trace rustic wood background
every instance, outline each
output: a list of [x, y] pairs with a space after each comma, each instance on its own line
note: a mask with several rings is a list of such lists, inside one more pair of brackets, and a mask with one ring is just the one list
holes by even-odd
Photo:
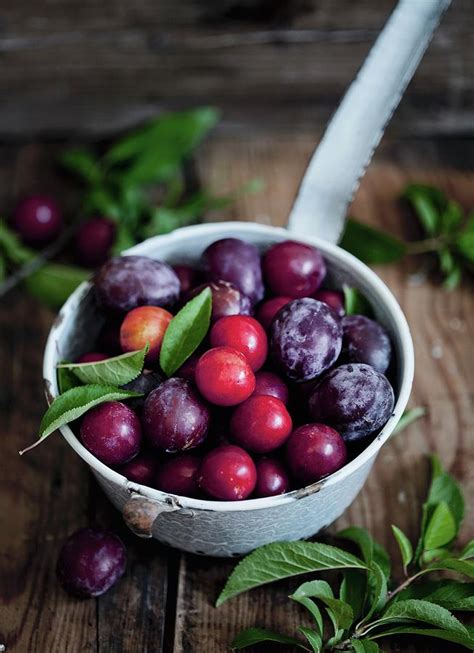
[[[234, 130], [323, 127], [396, 2], [392, 0], [140, 0], [129, 2], [121, 0], [3, 0], [0, 4], [0, 86], [3, 92], [0, 107], [0, 137], [14, 139], [40, 135], [69, 138], [73, 134], [93, 139], [126, 128], [164, 108], [211, 103], [224, 109], [225, 128]], [[395, 134], [472, 134], [474, 122], [474, 54], [472, 46], [474, 15], [472, 0], [455, 0], [447, 13], [390, 129]]]
[[[208, 103], [223, 108], [223, 123], [198, 154], [196, 167], [200, 180], [222, 193], [258, 176], [266, 183], [264, 192], [241, 198], [230, 210], [207, 219], [244, 219], [283, 225], [312, 147], [394, 5], [394, 0], [145, 0], [126, 3], [118, 0], [4, 0], [0, 5], [0, 210], [7, 212], [18, 195], [34, 191], [55, 192], [68, 208], [75, 205], [74, 190], [53, 163], [66, 142], [100, 141], [165, 109]], [[222, 653], [238, 630], [255, 624], [291, 632], [305, 615], [286, 598], [294, 583], [282, 583], [244, 595], [216, 610], [212, 604], [235, 562], [187, 556], [128, 534], [120, 518], [101, 493], [85, 466], [58, 434], [22, 460], [16, 452], [34, 438], [43, 409], [41, 355], [54, 315], [17, 290], [0, 304], [0, 408], [2, 431], [0, 466], [0, 641], [9, 653]], [[474, 287], [467, 279], [458, 290], [447, 295], [429, 275], [425, 278], [427, 260], [409, 261], [377, 270], [396, 294], [410, 322], [415, 343], [417, 364], [412, 404], [427, 406], [429, 415], [386, 444], [362, 493], [331, 531], [353, 524], [367, 527], [398, 561], [396, 546], [388, 531], [394, 521], [415, 539], [419, 513], [428, 483], [427, 453], [435, 451], [461, 482], [469, 504], [474, 498], [474, 447], [472, 435]], [[455, 0], [416, 76], [355, 199], [352, 213], [399, 236], [416, 237], [416, 227], [396, 199], [409, 179], [437, 183], [470, 210], [474, 202], [474, 60], [472, 45], [474, 14], [472, 0]], [[58, 587], [53, 571], [59, 547], [70, 532], [93, 521], [116, 529], [126, 541], [130, 561], [126, 577], [107, 595], [97, 600], [75, 601]], [[387, 651], [446, 653], [448, 647], [407, 638], [383, 647]], [[474, 536], [472, 513], [463, 525], [462, 542]]]

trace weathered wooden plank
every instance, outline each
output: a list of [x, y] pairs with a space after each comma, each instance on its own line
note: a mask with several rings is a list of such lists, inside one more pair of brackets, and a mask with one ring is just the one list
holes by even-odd
[[[217, 3], [186, 0], [177, 12], [174, 2], [151, 3], [144, 0], [126, 11], [120, 2], [103, 3], [92, 0], [86, 3], [69, 2], [67, 10], [56, 3], [11, 3], [4, 11], [4, 28], [0, 36], [0, 51], [3, 55], [0, 82], [7, 91], [0, 110], [0, 136], [7, 138], [37, 134], [63, 135], [68, 134], [104, 135], [128, 127], [164, 109], [211, 102], [224, 109], [226, 129], [305, 126], [322, 129], [394, 5], [393, 0], [353, 2], [346, 0], [295, 3], [252, 1]], [[474, 22], [470, 0], [458, 0], [448, 13], [395, 118], [393, 129], [398, 133], [458, 133], [472, 130], [472, 110], [474, 94], [474, 59], [470, 45]]]
[[[414, 540], [417, 535], [420, 508], [426, 492], [429, 474], [427, 454], [436, 451], [461, 482], [469, 505], [474, 497], [472, 430], [472, 351], [469, 334], [474, 326], [474, 304], [472, 282], [467, 282], [454, 293], [448, 294], [429, 280], [418, 286], [413, 275], [422, 264], [408, 261], [402, 265], [379, 267], [378, 271], [401, 302], [411, 327], [415, 343], [417, 366], [412, 403], [427, 406], [428, 416], [391, 440], [382, 450], [366, 485], [356, 501], [330, 529], [331, 533], [352, 524], [368, 528], [393, 556], [397, 573], [402, 573], [396, 545], [390, 533], [390, 523], [395, 522]], [[258, 625], [293, 634], [304, 618], [298, 609], [290, 605], [287, 596], [298, 581], [283, 582], [236, 598], [216, 610], [213, 604], [233, 564], [227, 561], [207, 560], [184, 555], [180, 569], [175, 645], [176, 653], [190, 653], [203, 650], [214, 653], [226, 650], [233, 636], [244, 627]], [[215, 219], [236, 218], [283, 224], [311, 148], [304, 139], [292, 139], [292, 143], [242, 139], [210, 144], [202, 161], [202, 174], [218, 187], [222, 184], [232, 187], [258, 174], [267, 182], [266, 193], [241, 199], [235, 206]], [[382, 226], [400, 237], [408, 232], [413, 218], [404, 212], [396, 200], [405, 184], [414, 179], [439, 184], [467, 207], [472, 206], [472, 174], [441, 171], [426, 173], [377, 162], [370, 169], [352, 206], [353, 213], [372, 224]], [[446, 651], [444, 644], [399, 639], [385, 650], [432, 653]], [[466, 519], [462, 533], [463, 541], [474, 536], [473, 522]], [[427, 166], [437, 162], [432, 159], [425, 162]]]

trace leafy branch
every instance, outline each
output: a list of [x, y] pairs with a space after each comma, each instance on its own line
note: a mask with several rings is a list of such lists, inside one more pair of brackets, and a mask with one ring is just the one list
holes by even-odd
[[[217, 600], [217, 606], [245, 591], [273, 581], [315, 571], [338, 570], [342, 571], [342, 580], [336, 593], [327, 582], [317, 579], [304, 582], [288, 597], [306, 608], [311, 617], [311, 626], [303, 625], [297, 630], [306, 638], [290, 637], [259, 628], [250, 628], [238, 634], [231, 645], [238, 650], [265, 641], [287, 644], [315, 653], [326, 651], [353, 651], [357, 653], [376, 653], [380, 651], [377, 639], [408, 634], [432, 637], [461, 645], [470, 650], [474, 649], [474, 629], [463, 624], [452, 612], [474, 610], [474, 583], [459, 578], [474, 579], [474, 540], [458, 551], [455, 542], [464, 514], [464, 500], [458, 484], [442, 467], [438, 458], [433, 456], [431, 484], [422, 511], [419, 539], [415, 547], [398, 527], [391, 526], [399, 548], [405, 575], [397, 584], [392, 578], [389, 555], [364, 529], [357, 527], [348, 528], [337, 535], [339, 539], [350, 543], [360, 551], [357, 557], [344, 549], [315, 542], [280, 542], [261, 547], [242, 560], [233, 571]], [[438, 572], [449, 573], [457, 578], [432, 580]]]
[[474, 213], [465, 216], [460, 205], [435, 187], [418, 184], [411, 184], [405, 190], [401, 198], [408, 204], [420, 224], [425, 236], [422, 240], [411, 242], [404, 242], [384, 232], [361, 223], [353, 219], [349, 219], [341, 243], [343, 247], [365, 262], [371, 264], [381, 264], [397, 262], [407, 256], [434, 254], [437, 259], [439, 268], [444, 280], [444, 287], [449, 290], [458, 286], [464, 273], [472, 272], [474, 268]]
[[72, 265], [48, 263], [62, 252], [69, 241], [73, 239], [87, 217], [102, 216], [115, 222], [115, 239], [110, 254], [115, 255], [148, 237], [163, 234], [198, 221], [206, 211], [224, 208], [233, 203], [240, 194], [259, 191], [262, 186], [260, 180], [252, 180], [230, 194], [217, 196], [204, 188], [193, 188], [186, 174], [186, 165], [198, 146], [219, 121], [219, 114], [213, 107], [201, 107], [194, 110], [164, 114], [117, 140], [102, 154], [84, 147], [66, 150], [60, 158], [60, 164], [79, 180], [83, 191], [77, 219], [70, 223], [56, 241], [40, 252], [23, 245], [14, 231], [0, 221], [0, 298], [21, 282], [32, 295], [53, 308], [61, 306], [73, 290], [91, 274], [88, 270]]

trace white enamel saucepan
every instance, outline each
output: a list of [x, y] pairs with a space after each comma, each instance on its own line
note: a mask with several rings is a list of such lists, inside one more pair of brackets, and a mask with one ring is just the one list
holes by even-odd
[[[86, 462], [111, 501], [122, 513], [127, 524], [137, 535], [155, 538], [174, 547], [195, 553], [220, 556], [240, 555], [268, 542], [309, 537], [338, 518], [360, 491], [381, 448], [393, 431], [408, 401], [414, 370], [413, 346], [407, 322], [395, 298], [373, 271], [335, 244], [340, 237], [348, 204], [383, 132], [426, 48], [433, 32], [449, 0], [401, 0], [375, 44], [369, 56], [334, 116], [310, 164], [288, 223], [288, 230], [244, 222], [204, 224], [177, 230], [169, 235], [152, 238], [125, 252], [172, 262], [197, 262], [204, 249], [215, 240], [226, 237], [241, 238], [263, 248], [290, 237], [318, 247], [327, 260], [329, 281], [336, 286], [346, 283], [360, 289], [371, 303], [377, 318], [390, 333], [396, 361], [394, 385], [396, 401], [393, 413], [383, 429], [362, 453], [334, 474], [308, 487], [275, 497], [232, 502], [223, 502], [175, 496], [133, 483], [95, 458], [81, 443], [67, 425], [60, 430], [69, 444]], [[76, 290], [63, 307], [49, 335], [44, 358], [44, 377], [48, 401], [58, 395], [56, 364], [63, 359], [73, 360], [91, 346], [100, 328], [102, 319], [95, 307], [90, 283], [84, 283]]]

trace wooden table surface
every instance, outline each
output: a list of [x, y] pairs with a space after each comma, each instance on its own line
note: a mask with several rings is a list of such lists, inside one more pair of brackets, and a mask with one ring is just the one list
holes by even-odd
[[[234, 599], [217, 610], [212, 605], [235, 562], [185, 555], [150, 541], [141, 541], [127, 532], [116, 512], [101, 493], [84, 464], [58, 434], [21, 460], [16, 452], [34, 439], [45, 404], [42, 391], [41, 364], [45, 340], [54, 315], [17, 290], [0, 304], [0, 409], [2, 413], [2, 445], [0, 483], [0, 643], [14, 653], [220, 653], [227, 650], [234, 634], [246, 626], [260, 625], [290, 633], [306, 616], [286, 598], [295, 581], [279, 583]], [[428, 453], [438, 451], [445, 466], [459, 479], [470, 505], [474, 496], [474, 450], [472, 425], [474, 297], [472, 282], [466, 281], [455, 292], [447, 293], [428, 277], [420, 260], [377, 269], [399, 300], [411, 325], [416, 351], [416, 372], [411, 404], [427, 406], [428, 415], [388, 442], [381, 452], [363, 491], [331, 531], [350, 525], [365, 526], [391, 552], [400, 571], [395, 543], [389, 533], [389, 524], [396, 522], [411, 538], [416, 538], [420, 507], [428, 485]], [[201, 152], [196, 165], [201, 178], [221, 192], [236, 187], [257, 175], [265, 181], [265, 192], [239, 199], [229, 211], [208, 219], [236, 218], [283, 225], [315, 137], [303, 134], [296, 137], [280, 136], [214, 137]], [[366, 175], [353, 206], [353, 214], [405, 237], [417, 234], [413, 221], [397, 203], [397, 197], [408, 180], [435, 182], [469, 209], [474, 205], [473, 147], [469, 144], [419, 141], [385, 145]], [[93, 522], [113, 528], [123, 537], [129, 552], [128, 573], [112, 591], [97, 600], [78, 601], [68, 597], [56, 583], [54, 569], [59, 547], [69, 532]], [[0, 206], [9, 206], [15, 194], [40, 189], [63, 193], [66, 199], [70, 189], [51, 164], [59, 146], [32, 145], [0, 148]], [[383, 647], [387, 651], [456, 651], [454, 646], [426, 644], [407, 638]], [[474, 536], [472, 511], [462, 529], [462, 541]]]

